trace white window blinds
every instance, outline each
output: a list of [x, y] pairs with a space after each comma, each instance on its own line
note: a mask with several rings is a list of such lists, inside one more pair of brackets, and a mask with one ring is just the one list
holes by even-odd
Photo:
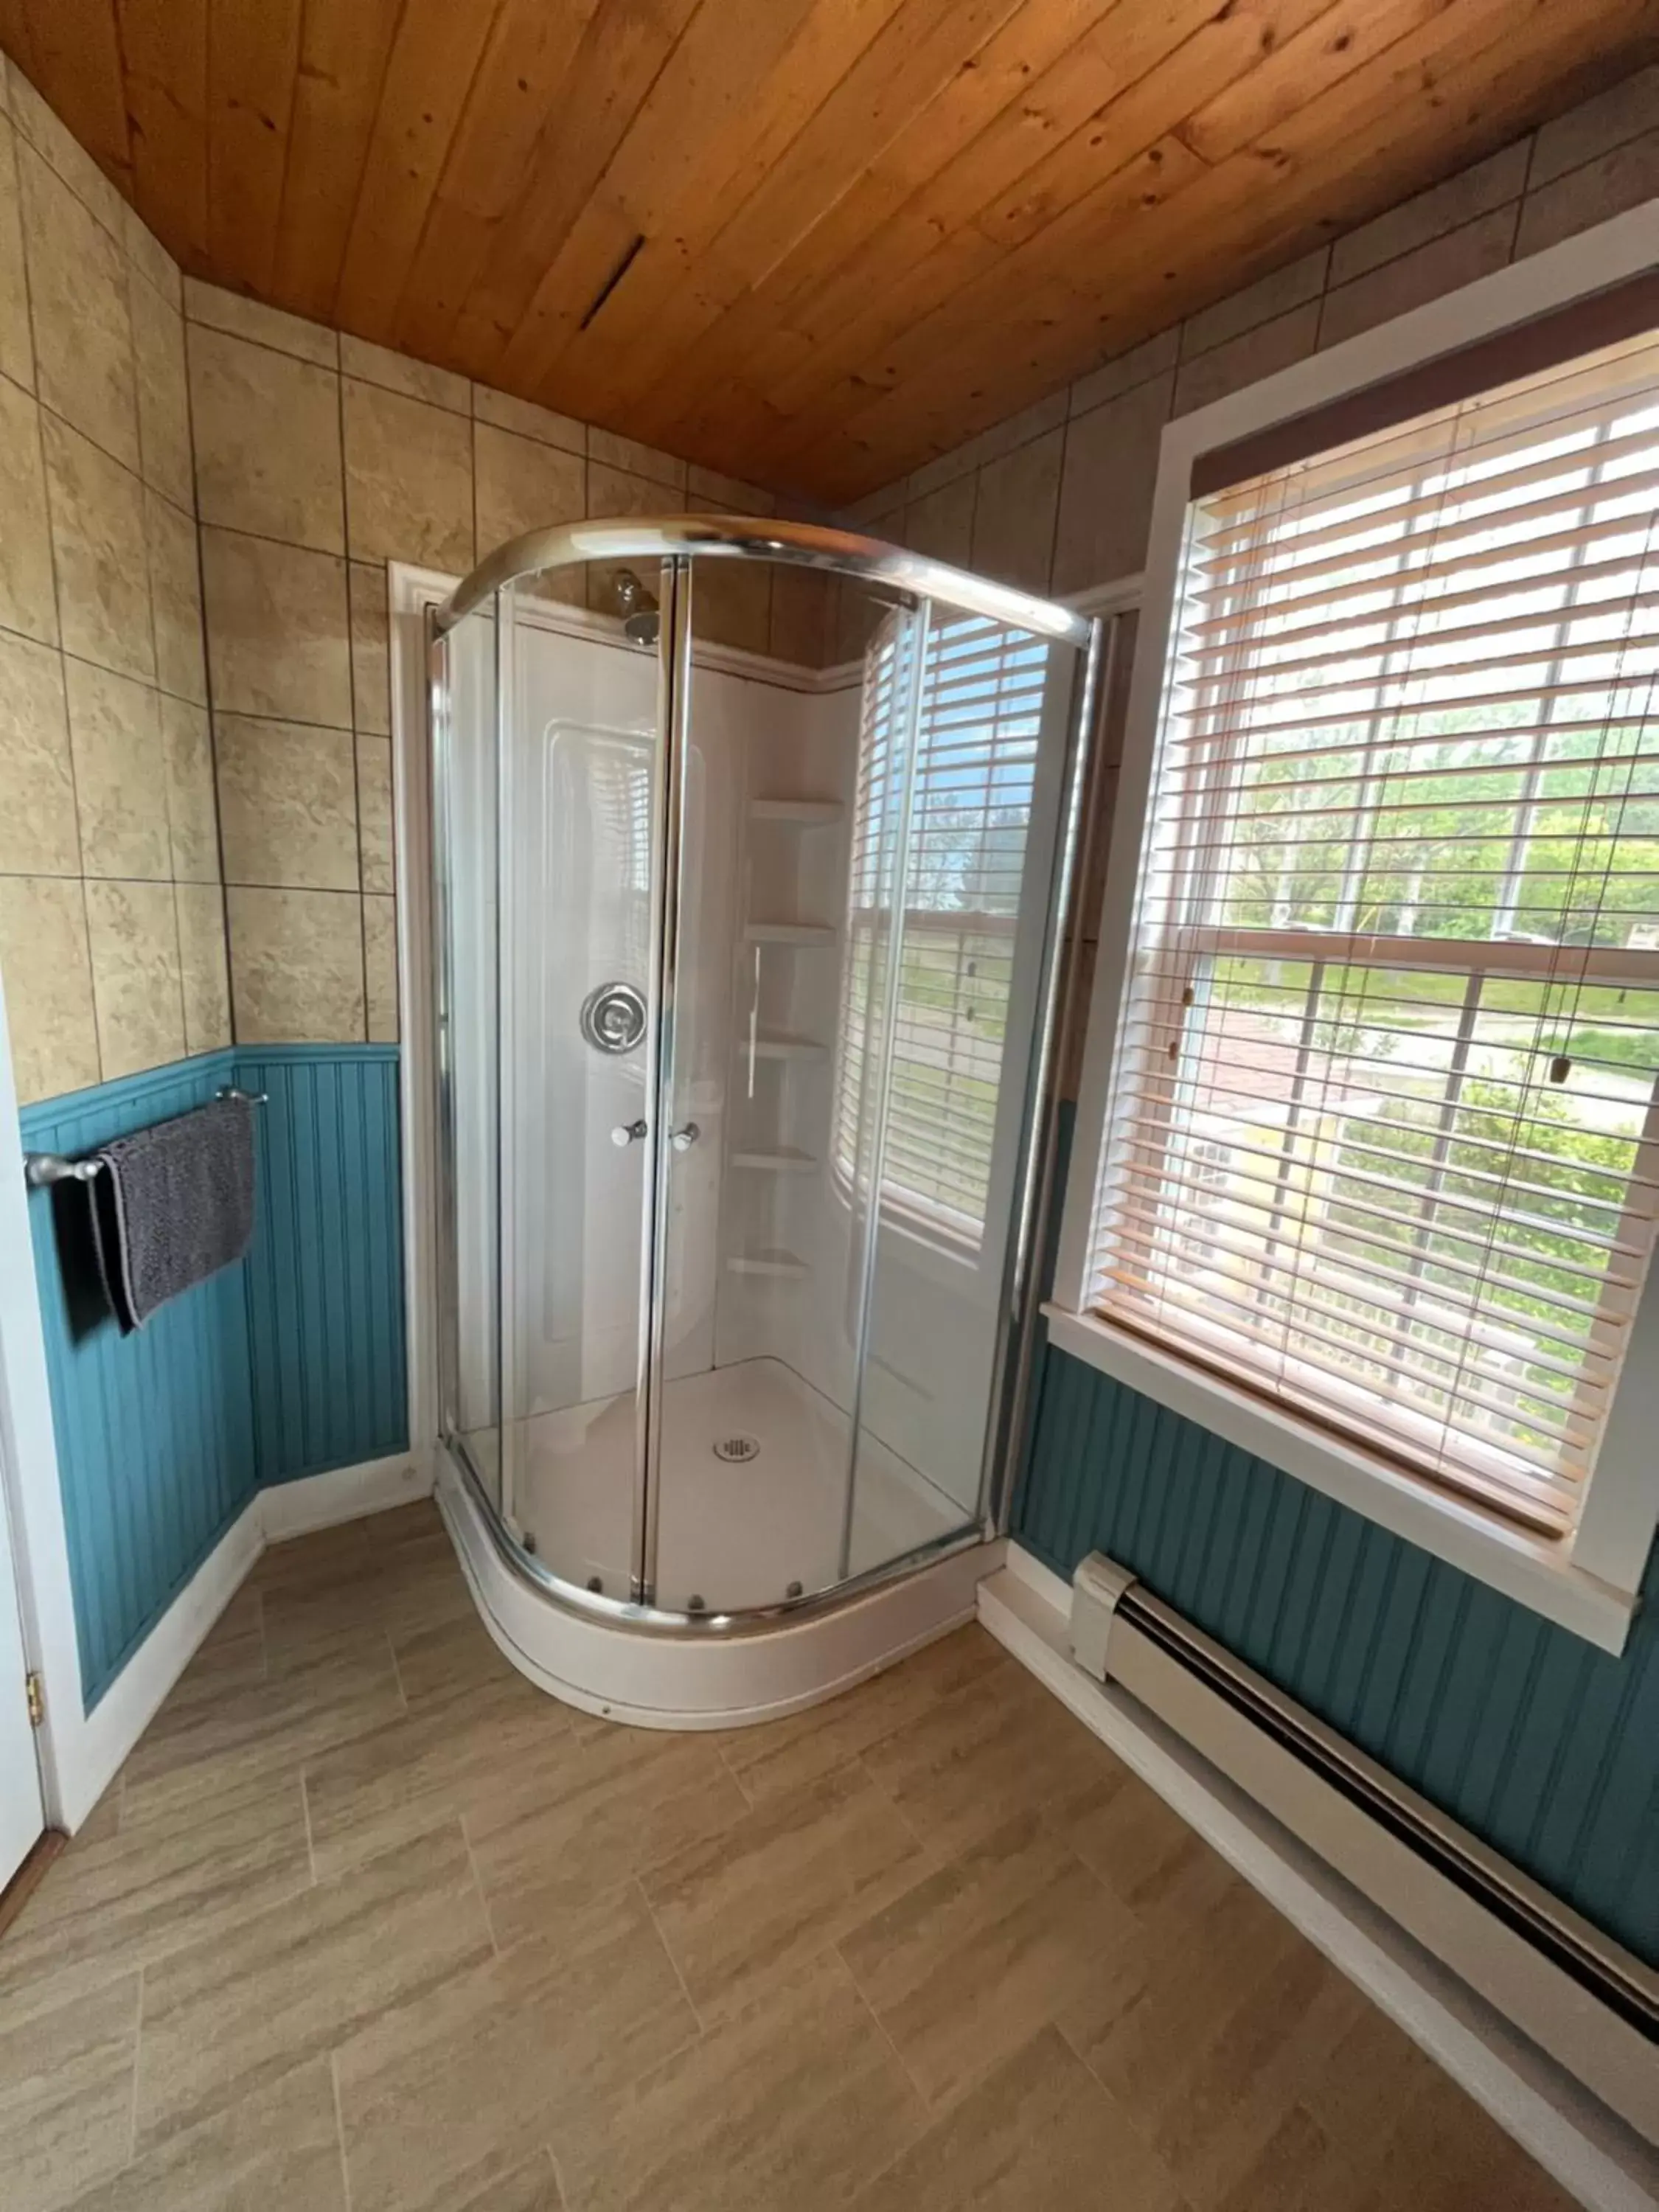
[[1091, 1238], [1091, 1301], [1099, 1311], [1538, 1528], [1568, 1529], [1595, 1458], [1653, 1238], [1659, 1134], [1659, 342], [1623, 344], [1202, 499], [1189, 511]]
[[878, 639], [868, 654], [851, 871], [852, 884], [836, 1121], [836, 1162], [844, 1179], [854, 1175], [871, 1062], [866, 1022], [885, 1014], [873, 982], [884, 968], [889, 903], [902, 880], [902, 915], [883, 1181], [884, 1197], [926, 1218], [956, 1238], [977, 1245], [983, 1233], [996, 1128], [997, 1106], [1048, 660], [1044, 642], [981, 617], [940, 617], [930, 635], [924, 663], [915, 783], [902, 867], [894, 869], [896, 842], [904, 829], [903, 758], [896, 717], [908, 704], [895, 695], [892, 643]]

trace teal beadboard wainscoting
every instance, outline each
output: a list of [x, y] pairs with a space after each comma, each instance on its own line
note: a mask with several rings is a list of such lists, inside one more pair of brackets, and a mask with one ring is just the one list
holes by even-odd
[[246, 1264], [252, 1341], [254, 1421], [258, 1481], [271, 1485], [404, 1451], [408, 1444], [397, 1046], [240, 1048], [236, 1054], [237, 1081], [252, 1091], [264, 1091], [254, 1243]]
[[1649, 1563], [1644, 1599], [1622, 1656], [1614, 1658], [1083, 1363], [1048, 1347], [1042, 1358], [1030, 1447], [1012, 1522], [1017, 1540], [1065, 1578], [1094, 1549], [1132, 1569], [1157, 1595], [1644, 1960], [1659, 1962], [1659, 1546]]
[[76, 1184], [31, 1193], [30, 1212], [87, 1705], [92, 1706], [258, 1487], [398, 1453], [407, 1448], [397, 1047], [300, 1045], [224, 1050], [33, 1105], [21, 1115], [26, 1147], [73, 1155], [206, 1102], [228, 1083], [268, 1094], [256, 1115], [258, 1178], [254, 1241], [247, 1258], [163, 1307], [141, 1332], [123, 1338], [101, 1299], [88, 1240], [87, 1195]]
[[[85, 1188], [71, 1183], [30, 1193], [29, 1210], [70, 1555], [82, 1681], [88, 1707], [102, 1694], [132, 1651], [252, 1495], [256, 1486], [250, 1322], [244, 1266], [225, 1270], [161, 1308], [141, 1332], [123, 1338], [99, 1292]], [[26, 1147], [76, 1157], [115, 1137], [205, 1103], [234, 1078], [234, 1054], [226, 1050], [26, 1108], [21, 1118]]]

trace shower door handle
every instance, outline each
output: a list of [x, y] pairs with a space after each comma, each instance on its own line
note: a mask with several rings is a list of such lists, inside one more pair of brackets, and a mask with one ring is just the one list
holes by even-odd
[[624, 1148], [645, 1138], [648, 1132], [648, 1123], [642, 1117], [626, 1124], [615, 1126], [611, 1132], [611, 1141], [619, 1148]]
[[697, 1140], [701, 1133], [699, 1126], [695, 1121], [690, 1121], [681, 1128], [672, 1133], [670, 1140], [674, 1151], [680, 1152], [688, 1152]]

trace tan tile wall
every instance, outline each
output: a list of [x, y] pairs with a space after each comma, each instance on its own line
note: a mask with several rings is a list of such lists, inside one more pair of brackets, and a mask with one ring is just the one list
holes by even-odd
[[1143, 565], [1162, 426], [1173, 416], [1188, 411], [1659, 195], [1659, 68], [1648, 70], [1498, 154], [1171, 328], [856, 505], [848, 519], [921, 551], [970, 566], [1028, 588], [1070, 594], [1133, 574]]
[[[772, 513], [769, 493], [209, 286], [188, 283], [26, 82], [0, 61], [0, 954], [21, 1097], [32, 1101], [225, 1043], [392, 1039], [398, 1025], [386, 564], [396, 559], [458, 573], [507, 537], [556, 520], [705, 508]], [[712, 567], [699, 592], [698, 629], [711, 640], [817, 665], [835, 648], [834, 605], [822, 581]], [[550, 596], [606, 606], [609, 574], [578, 572], [540, 586]]]
[[20, 1092], [27, 1102], [228, 1043], [230, 1035], [219, 848], [207, 706], [179, 272], [24, 80], [0, 69], [0, 945]]
[[[398, 560], [460, 574], [495, 544], [532, 526], [591, 516], [683, 513], [691, 507], [773, 511], [769, 495], [380, 348], [187, 280], [185, 308], [235, 1033], [239, 1042], [386, 1040], [397, 1036], [396, 920], [386, 635], [386, 562]], [[763, 571], [712, 568], [699, 591], [699, 629], [733, 646], [821, 659], [828, 600], [801, 608]], [[547, 595], [607, 607], [610, 574], [599, 569], [547, 580]]]

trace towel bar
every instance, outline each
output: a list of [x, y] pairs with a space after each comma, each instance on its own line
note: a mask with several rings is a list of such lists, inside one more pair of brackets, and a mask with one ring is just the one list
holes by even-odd
[[[30, 1188], [45, 1188], [67, 1182], [90, 1182], [100, 1172], [101, 1163], [95, 1156], [74, 1161], [55, 1153], [25, 1151], [23, 1157], [25, 1181]], [[222, 1088], [215, 1095], [218, 1100], [239, 1100], [255, 1105], [266, 1103], [267, 1092], [251, 1092], [233, 1085]]]

